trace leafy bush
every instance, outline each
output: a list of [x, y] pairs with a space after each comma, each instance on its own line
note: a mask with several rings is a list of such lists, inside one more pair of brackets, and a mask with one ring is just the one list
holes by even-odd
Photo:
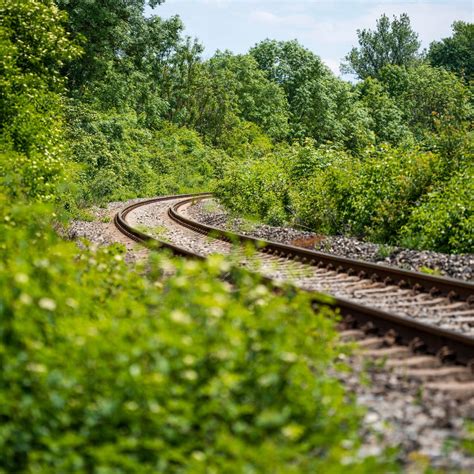
[[352, 183], [352, 188], [348, 212], [348, 223], [351, 233], [360, 236], [366, 235], [374, 241], [394, 243], [401, 227], [407, 220], [415, 204], [426, 191], [431, 183], [438, 157], [430, 153], [422, 152], [415, 149], [405, 150], [383, 147], [379, 150], [370, 154], [362, 161], [357, 181]]
[[167, 260], [157, 254], [151, 259], [149, 276], [140, 276], [141, 270], [127, 267], [118, 248], [79, 251], [74, 244], [63, 242], [49, 230], [51, 222], [40, 206], [15, 205], [8, 210], [2, 195], [0, 220], [5, 223], [0, 238], [0, 452], [0, 472], [92, 472], [139, 473], [170, 472], [339, 472], [339, 463], [352, 465], [356, 472], [368, 472], [387, 463], [385, 458], [360, 460], [357, 456], [360, 413], [348, 399], [340, 384], [328, 374], [339, 351], [330, 314], [315, 315], [306, 295], [284, 291], [277, 296], [248, 273], [233, 271], [234, 287], [217, 277], [230, 267], [218, 256], [204, 263]]
[[231, 163], [227, 168], [223, 178], [217, 182], [214, 191], [223, 203], [236, 214], [241, 214], [263, 218], [276, 225], [284, 223], [287, 218], [288, 193], [290, 181], [286, 167], [287, 159], [286, 154], [270, 153], [261, 158], [245, 160]]
[[474, 167], [471, 166], [455, 174], [448, 182], [439, 184], [430, 192], [425, 195], [418, 206], [414, 209], [407, 223], [403, 228], [401, 234], [405, 245], [420, 248], [434, 248], [444, 252], [469, 253], [474, 253], [474, 206], [473, 202], [474, 190]]
[[[326, 233], [345, 233], [384, 243], [408, 245], [412, 247], [458, 253], [472, 251], [472, 165], [468, 167], [469, 155], [464, 142], [453, 155], [449, 156], [414, 149], [392, 148], [384, 146], [375, 151], [367, 151], [366, 156], [356, 159], [342, 152], [313, 152], [321, 166], [306, 167], [309, 177], [291, 182], [290, 200], [296, 221], [313, 229]], [[454, 174], [453, 179], [446, 178], [450, 173]]]
[[[384, 144], [376, 149], [368, 149], [357, 157], [335, 147], [315, 147], [311, 140], [304, 145], [280, 146], [262, 158], [235, 163], [227, 169], [222, 180], [216, 186], [216, 195], [233, 213], [254, 216], [273, 224], [294, 223], [320, 232], [332, 234], [345, 233], [383, 243], [396, 244], [402, 242], [418, 247], [453, 252], [466, 252], [472, 245], [472, 234], [470, 230], [472, 206], [469, 202], [473, 185], [468, 183], [473, 169], [466, 167], [470, 156], [463, 141], [452, 158], [414, 148], [394, 148]], [[457, 176], [444, 185], [449, 171]], [[463, 187], [456, 196], [456, 186]]]
[[82, 165], [79, 177], [82, 189], [82, 200], [86, 203], [126, 199], [141, 196], [207, 190], [209, 181], [219, 175], [219, 169], [228, 158], [224, 152], [210, 148], [204, 144], [196, 132], [164, 122], [159, 130], [152, 130], [141, 127], [138, 123], [134, 114], [104, 114], [81, 107], [72, 107], [68, 114], [71, 119], [69, 135], [73, 159]]
[[65, 15], [57, 9], [53, 0], [26, 0], [19, 2], [15, 0], [4, 0], [0, 8], [0, 149], [9, 154], [2, 159], [7, 168], [0, 169], [0, 179], [13, 170], [20, 190], [31, 197], [47, 200], [55, 199], [55, 186], [63, 171], [64, 164], [61, 160], [64, 148], [62, 141], [62, 111], [60, 94], [64, 87], [64, 79], [60, 74], [60, 70], [64, 64], [78, 55], [79, 51], [66, 35], [64, 27]]
[[[352, 215], [350, 201], [359, 178], [360, 163], [352, 157], [341, 151], [326, 149], [311, 151], [312, 158], [312, 166], [304, 166], [306, 173], [303, 177], [297, 175], [290, 194], [294, 214], [293, 218], [299, 225], [325, 233], [334, 233], [349, 232], [348, 223]], [[301, 170], [301, 160], [297, 160], [293, 169]]]
[[423, 138], [428, 131], [435, 131], [438, 127], [437, 122], [442, 121], [458, 127], [465, 121], [472, 121], [472, 92], [456, 75], [440, 68], [434, 68], [426, 64], [421, 64], [415, 67], [408, 68], [397, 66], [387, 66], [382, 69], [380, 80], [383, 87], [390, 97], [397, 102], [398, 108], [402, 111], [405, 122], [419, 139]]

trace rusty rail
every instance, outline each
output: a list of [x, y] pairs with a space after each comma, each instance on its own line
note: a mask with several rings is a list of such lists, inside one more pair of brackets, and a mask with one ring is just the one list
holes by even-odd
[[[128, 213], [140, 206], [172, 199], [183, 198], [169, 208], [168, 214], [175, 222], [196, 232], [229, 242], [253, 244], [257, 251], [271, 254], [288, 259], [293, 259], [309, 265], [333, 269], [339, 272], [343, 272], [398, 285], [402, 287], [410, 287], [418, 291], [427, 292], [433, 295], [441, 295], [456, 299], [472, 302], [474, 293], [474, 284], [449, 278], [444, 278], [336, 256], [324, 253], [254, 238], [226, 231], [203, 224], [183, 216], [178, 212], [180, 208], [193, 202], [211, 197], [211, 193], [191, 194], [193, 195], [168, 196], [142, 201], [131, 205], [116, 214], [114, 221], [119, 230], [134, 240], [150, 246], [168, 248], [176, 255], [199, 259], [203, 257], [171, 243], [160, 241], [130, 226], [125, 219]], [[354, 322], [357, 327], [371, 325], [373, 332], [380, 334], [395, 331], [399, 341], [405, 344], [414, 344], [433, 354], [442, 352], [457, 363], [468, 364], [474, 362], [474, 338], [375, 308], [368, 307], [343, 298], [331, 298], [330, 303], [315, 296], [315, 306], [323, 304], [336, 308], [345, 319]]]

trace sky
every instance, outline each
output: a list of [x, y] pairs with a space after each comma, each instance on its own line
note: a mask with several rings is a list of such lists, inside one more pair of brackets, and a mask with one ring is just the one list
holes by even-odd
[[168, 0], [150, 12], [164, 18], [179, 14], [185, 25], [185, 34], [198, 38], [205, 48], [204, 57], [211, 57], [216, 50], [230, 50], [235, 53], [245, 53], [258, 42], [267, 38], [282, 40], [295, 39], [321, 57], [324, 62], [338, 75], [340, 62], [350, 49], [357, 44], [357, 29], [374, 28], [377, 19], [384, 13], [390, 16], [408, 12], [413, 28], [419, 35], [423, 47], [427, 47], [431, 41], [451, 35], [451, 24], [456, 20], [473, 21], [473, 0], [407, 0], [403, 1], [343, 0], [332, 1], [328, 0]]

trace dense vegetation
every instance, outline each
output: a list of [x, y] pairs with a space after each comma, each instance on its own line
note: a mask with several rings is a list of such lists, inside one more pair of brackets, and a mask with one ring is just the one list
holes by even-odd
[[[84, 52], [62, 67], [68, 80], [67, 141], [72, 160], [80, 164], [76, 181], [80, 182], [75, 200], [81, 205], [142, 195], [213, 189], [229, 209], [275, 223], [295, 223], [320, 232], [344, 233], [381, 242], [449, 252], [469, 252], [473, 250], [471, 182], [472, 178], [472, 64], [473, 26], [462, 22], [453, 24], [453, 36], [432, 44], [426, 54], [419, 51], [420, 43], [407, 15], [380, 18], [375, 29], [358, 31], [359, 46], [349, 52], [342, 67], [362, 79], [354, 85], [337, 78], [323, 63], [318, 56], [295, 41], [262, 41], [243, 56], [221, 51], [208, 60], [201, 59], [202, 45], [182, 35], [183, 26], [179, 18], [164, 19], [143, 16], [144, 2], [137, 0], [104, 8], [100, 2], [57, 2], [70, 15], [65, 26]], [[453, 192], [457, 199], [444, 200], [439, 197]], [[460, 193], [455, 192], [460, 182], [468, 184]]]
[[[276, 295], [254, 277], [215, 257], [206, 263], [179, 262], [154, 253], [146, 268], [125, 266], [122, 248], [95, 249], [64, 241], [54, 232], [84, 207], [114, 199], [215, 188], [228, 208], [275, 222], [294, 222], [327, 232], [344, 232], [383, 241], [402, 241], [410, 245], [452, 251], [472, 251], [472, 160], [470, 141], [472, 57], [465, 54], [472, 39], [472, 26], [456, 22], [454, 36], [432, 45], [426, 60], [412, 51], [409, 62], [386, 60], [394, 45], [380, 42], [380, 32], [360, 34], [362, 51], [349, 54], [354, 72], [373, 43], [387, 48], [375, 73], [354, 86], [335, 77], [315, 55], [296, 42], [263, 41], [243, 56], [221, 51], [204, 62], [201, 44], [183, 36], [180, 18], [144, 17], [145, 1], [54, 0], [2, 0], [0, 7], [0, 367], [0, 472], [288, 472], [395, 471], [389, 456], [361, 459], [358, 455], [361, 412], [331, 375], [341, 349], [335, 337], [334, 316], [323, 310], [315, 317], [307, 297], [284, 289]], [[394, 24], [381, 19], [377, 28], [416, 41], [405, 16]], [[216, 277], [227, 273], [234, 286]]]

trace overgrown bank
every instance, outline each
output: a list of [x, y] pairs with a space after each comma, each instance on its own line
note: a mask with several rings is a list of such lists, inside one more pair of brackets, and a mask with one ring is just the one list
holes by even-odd
[[467, 142], [458, 152], [455, 162], [448, 162], [440, 152], [383, 146], [366, 149], [362, 155], [356, 156], [332, 147], [295, 146], [282, 148], [260, 159], [234, 163], [226, 169], [225, 177], [216, 185], [215, 191], [220, 200], [237, 215], [255, 216], [272, 224], [292, 224], [321, 233], [350, 235], [380, 243], [452, 253], [472, 253], [474, 249], [474, 213], [472, 197], [474, 193], [474, 169]]
[[[351, 235], [381, 243], [452, 253], [473, 253], [472, 87], [470, 83], [472, 67], [463, 47], [474, 38], [473, 25], [455, 22], [453, 36], [442, 43], [434, 43], [426, 57], [419, 52], [420, 44], [406, 14], [392, 20], [382, 15], [375, 30], [359, 34], [359, 47], [350, 52], [345, 65], [362, 79], [355, 86], [334, 76], [317, 55], [295, 42], [262, 41], [243, 56], [221, 51], [208, 60], [201, 59], [202, 46], [183, 36], [180, 19], [145, 18], [140, 11], [142, 1], [133, 4], [138, 16], [129, 17], [130, 32], [119, 34], [113, 30], [109, 39], [97, 38], [84, 18], [87, 12], [64, 6], [70, 15], [68, 29], [97, 42], [99, 56], [88, 49], [69, 66], [68, 142], [72, 160], [80, 164], [78, 203], [86, 204], [147, 195], [215, 189], [222, 202], [233, 212], [253, 215], [272, 223], [294, 223], [322, 233]], [[124, 13], [118, 5], [103, 18], [97, 17], [95, 27], [109, 28]], [[448, 48], [453, 64], [440, 63], [438, 48]], [[120, 58], [114, 55], [113, 47], [122, 51]]]

